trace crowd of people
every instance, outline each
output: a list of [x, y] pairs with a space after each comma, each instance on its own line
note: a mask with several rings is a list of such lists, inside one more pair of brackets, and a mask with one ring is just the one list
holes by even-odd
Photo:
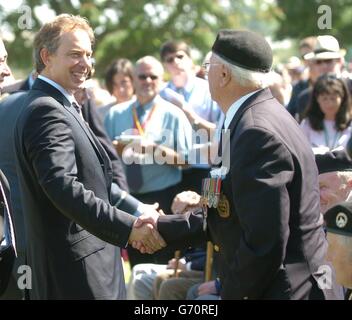
[[[192, 60], [191, 47], [179, 39], [170, 39], [160, 47], [160, 57], [144, 56], [133, 62], [126, 57], [119, 57], [108, 65], [103, 85], [96, 78], [92, 48], [94, 34], [86, 18], [62, 14], [40, 27], [33, 42], [34, 61], [33, 70], [26, 80], [15, 80], [7, 63], [7, 51], [0, 37], [0, 179], [2, 208], [1, 221], [0, 299], [162, 299], [218, 300], [224, 299], [348, 299], [352, 285], [352, 218], [351, 203], [352, 179], [351, 98], [352, 83], [344, 59], [345, 53], [334, 36], [326, 35], [302, 39], [299, 57], [291, 57], [288, 62], [274, 68], [272, 48], [260, 34], [242, 30], [220, 30], [201, 67]], [[31, 267], [31, 287], [19, 286], [18, 268], [24, 265]], [[128, 284], [124, 279], [122, 260], [130, 262], [131, 274]]]

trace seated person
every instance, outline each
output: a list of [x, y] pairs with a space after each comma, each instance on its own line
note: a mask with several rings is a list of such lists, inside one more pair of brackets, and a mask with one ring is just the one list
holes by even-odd
[[352, 201], [340, 203], [327, 211], [324, 216], [326, 224], [327, 234], [327, 238], [329, 245], [327, 259], [331, 261], [336, 271], [337, 282], [349, 290], [346, 291], [346, 299], [352, 299], [351, 291], [352, 287]]
[[352, 195], [352, 162], [344, 150], [329, 152], [322, 155], [319, 154], [315, 156], [316, 162], [318, 168], [319, 174], [320, 198], [321, 211], [323, 214], [329, 209], [338, 203], [341, 202], [350, 200]]
[[[171, 259], [167, 265], [163, 264], [139, 264], [133, 267], [127, 293], [127, 300], [153, 300], [156, 298], [167, 299], [167, 297], [160, 298], [159, 293], [159, 289], [163, 281], [175, 275], [175, 268], [178, 277], [182, 278], [183, 285], [181, 289], [178, 290], [178, 294], [184, 295], [183, 299], [185, 299], [187, 290], [196, 282], [201, 282], [204, 277], [203, 273], [205, 261], [205, 254], [203, 250], [194, 249], [187, 252], [185, 256], [179, 260], [177, 267], [175, 259]], [[154, 284], [157, 278], [157, 284]]]

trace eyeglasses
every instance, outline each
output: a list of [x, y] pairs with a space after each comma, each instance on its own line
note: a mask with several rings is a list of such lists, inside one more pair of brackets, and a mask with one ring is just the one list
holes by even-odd
[[213, 65], [221, 65], [221, 63], [214, 63], [206, 62], [202, 64], [202, 69], [204, 70], [205, 74], [208, 74], [209, 72], [210, 66]]
[[169, 57], [165, 59], [165, 62], [170, 64], [174, 62], [177, 57], [178, 60], [182, 60], [183, 59], [185, 55], [179, 54], [178, 55], [172, 56]]
[[159, 78], [158, 76], [154, 75], [139, 74], [138, 77], [139, 80], [147, 80], [149, 78], [154, 81], [155, 80]]

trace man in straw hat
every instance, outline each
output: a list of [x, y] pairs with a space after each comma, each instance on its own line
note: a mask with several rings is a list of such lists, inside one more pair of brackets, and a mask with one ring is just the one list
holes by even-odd
[[[337, 77], [341, 77], [344, 64], [344, 56], [346, 51], [340, 48], [340, 46], [336, 38], [330, 35], [317, 36], [317, 40], [313, 51], [306, 54], [303, 58], [309, 65], [311, 77], [311, 85], [314, 85], [315, 81], [323, 74], [332, 73], [336, 74]], [[309, 102], [313, 88], [309, 87], [298, 95], [294, 104], [290, 102], [288, 106], [289, 111], [297, 120], [301, 121], [305, 110]], [[351, 81], [346, 79], [347, 84], [351, 92], [352, 89]]]

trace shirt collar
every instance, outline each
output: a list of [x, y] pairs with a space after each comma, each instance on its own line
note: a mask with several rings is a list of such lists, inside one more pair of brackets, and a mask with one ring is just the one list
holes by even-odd
[[[195, 85], [195, 76], [189, 76], [185, 85], [182, 89], [186, 95], [190, 95]], [[170, 81], [168, 87], [173, 90], [177, 92], [177, 88], [178, 89], [172, 81]]]
[[[143, 106], [144, 111], [145, 111], [151, 108], [158, 100], [159, 95], [156, 95], [152, 100], [145, 104]], [[138, 100], [135, 100], [137, 101], [132, 103], [135, 103], [137, 109], [141, 107], [142, 106]]]
[[32, 88], [33, 85], [35, 80], [33, 76], [33, 72], [31, 72], [28, 78], [28, 82], [29, 88]]
[[243, 96], [234, 102], [230, 107], [226, 113], [224, 123], [224, 129], [228, 129], [229, 126], [231, 122], [238, 110], [245, 101], [250, 97], [257, 92], [261, 90], [262, 89], [258, 89], [258, 90], [251, 92]]
[[63, 87], [54, 81], [42, 75], [38, 75], [38, 78], [48, 83], [54, 87], [61, 92], [64, 96], [69, 102], [72, 106], [73, 101], [74, 102], [78, 105], [79, 105], [76, 100], [74, 96], [73, 95], [68, 93]]

